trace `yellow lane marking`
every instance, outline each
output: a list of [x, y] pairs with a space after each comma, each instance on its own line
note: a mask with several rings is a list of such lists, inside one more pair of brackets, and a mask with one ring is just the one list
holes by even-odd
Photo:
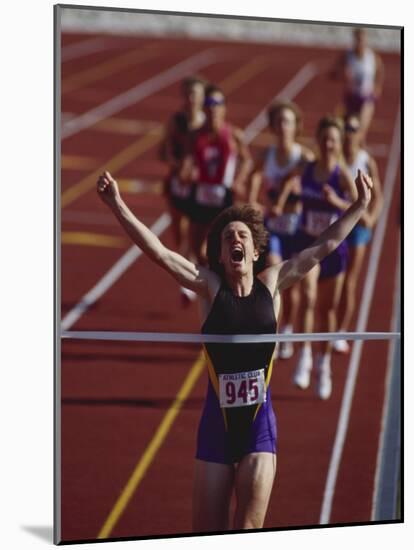
[[77, 183], [62, 193], [61, 204], [62, 209], [74, 201], [86, 192], [92, 189], [95, 185], [98, 178], [104, 170], [115, 172], [133, 160], [159, 142], [160, 138], [159, 130], [152, 131], [135, 141], [130, 145], [121, 151], [111, 159], [100, 166], [90, 174]]
[[140, 47], [97, 65], [91, 67], [74, 75], [72, 75], [63, 80], [61, 90], [62, 95], [80, 88], [81, 87], [90, 84], [107, 77], [115, 74], [132, 65], [149, 60], [159, 54], [159, 50], [154, 48], [144, 49]]
[[262, 56], [253, 60], [239, 68], [239, 69], [221, 82], [220, 87], [226, 95], [227, 94], [231, 93], [234, 89], [238, 88], [243, 84], [252, 78], [270, 64], [271, 62], [268, 57]]
[[119, 188], [121, 192], [130, 193], [146, 193], [158, 195], [161, 195], [163, 192], [164, 185], [162, 181], [157, 180], [151, 181], [142, 181], [134, 179], [124, 179], [122, 178], [117, 180]]
[[97, 538], [100, 539], [108, 538], [117, 522], [131, 499], [136, 489], [144, 476], [155, 456], [165, 439], [185, 400], [191, 392], [202, 372], [204, 367], [204, 355], [201, 353], [189, 371], [174, 401], [164, 417], [162, 421], [134, 470], [98, 534]]
[[87, 170], [92, 169], [96, 167], [99, 161], [95, 158], [82, 156], [78, 155], [62, 155], [61, 161], [61, 165], [62, 169], [67, 170]]
[[61, 244], [92, 246], [116, 248], [125, 248], [128, 244], [128, 240], [123, 238], [107, 235], [105, 235], [87, 232], [76, 232], [66, 231], [61, 234]]

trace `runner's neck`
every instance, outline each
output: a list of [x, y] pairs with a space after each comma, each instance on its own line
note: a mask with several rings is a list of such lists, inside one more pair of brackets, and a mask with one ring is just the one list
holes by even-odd
[[250, 295], [253, 289], [254, 283], [254, 276], [252, 272], [248, 272], [248, 273], [240, 275], [239, 273], [234, 276], [230, 274], [226, 274], [225, 280], [227, 285], [235, 296], [240, 297], [246, 297]]

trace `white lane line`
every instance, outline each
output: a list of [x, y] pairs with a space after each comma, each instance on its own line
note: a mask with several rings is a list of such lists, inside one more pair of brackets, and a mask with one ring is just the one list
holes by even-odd
[[[372, 502], [371, 521], [378, 521], [390, 519], [395, 519], [392, 515], [396, 500], [388, 498], [396, 493], [398, 483], [398, 479], [391, 479], [398, 476], [398, 470], [395, 463], [398, 458], [394, 456], [396, 446], [399, 442], [399, 433], [390, 433], [390, 429], [394, 430], [394, 425], [390, 419], [394, 419], [393, 402], [396, 398], [393, 394], [395, 381], [395, 369], [399, 368], [396, 364], [396, 359], [397, 341], [392, 341], [389, 346], [387, 365], [387, 371], [384, 395], [383, 409], [381, 423], [381, 429], [376, 461], [377, 465], [376, 470]], [[398, 257], [398, 268], [396, 271], [394, 286], [393, 315], [391, 323], [391, 330], [398, 330], [399, 326], [400, 306], [400, 257], [401, 251], [399, 248]], [[381, 517], [385, 505], [389, 513]], [[393, 467], [390, 473], [390, 463]]]
[[310, 62], [305, 64], [278, 94], [271, 100], [245, 129], [245, 138], [249, 144], [267, 125], [267, 109], [272, 102], [278, 99], [292, 100], [309, 82], [318, 72], [315, 63]]
[[111, 116], [151, 95], [165, 87], [183, 78], [194, 71], [206, 66], [222, 58], [218, 49], [214, 48], [210, 48], [190, 57], [159, 74], [114, 97], [98, 106], [66, 122], [62, 127], [61, 140], [74, 135], [85, 129], [90, 127], [106, 118]]
[[[122, 274], [141, 254], [141, 250], [134, 245], [125, 254], [110, 270], [80, 301], [64, 318], [61, 323], [61, 332], [68, 330], [98, 298], [102, 296], [110, 287]], [[309, 79], [302, 76], [298, 80], [298, 75], [302, 74], [307, 65], [305, 65], [282, 90], [276, 97], [280, 96], [287, 90], [291, 98], [298, 93], [308, 83]], [[157, 223], [164, 229], [155, 234], [159, 236], [170, 224], [170, 218], [166, 213], [157, 220], [150, 230], [154, 231], [154, 227], [158, 228]], [[267, 124], [266, 117], [260, 121], [260, 113], [247, 128], [251, 127], [254, 122], [254, 132], [260, 132]], [[250, 137], [247, 141], [254, 138], [253, 132], [251, 131]], [[305, 72], [310, 72], [308, 68]]]
[[[383, 210], [375, 231], [368, 266], [367, 274], [362, 295], [362, 300], [356, 328], [356, 332], [364, 332], [366, 329], [378, 268], [381, 250], [384, 239], [390, 205], [400, 159], [400, 107], [399, 107], [394, 127], [390, 155], [384, 181], [384, 203]], [[348, 427], [351, 409], [362, 351], [363, 341], [358, 341], [353, 345], [344, 392], [341, 405], [340, 414], [326, 481], [319, 523], [324, 524], [329, 523], [339, 468]]]
[[[122, 275], [135, 261], [142, 254], [142, 250], [134, 244], [112, 267], [96, 284], [90, 291], [86, 293], [78, 303], [66, 314], [61, 323], [61, 330], [67, 330], [76, 323], [89, 307], [99, 299]], [[155, 234], [158, 236], [169, 226], [171, 219], [169, 215], [164, 213], [158, 219], [150, 229]]]
[[74, 43], [62, 48], [61, 53], [61, 61], [64, 62], [74, 59], [86, 56], [90, 54], [105, 49], [105, 38], [93, 38], [91, 39], [83, 40], [79, 42]]

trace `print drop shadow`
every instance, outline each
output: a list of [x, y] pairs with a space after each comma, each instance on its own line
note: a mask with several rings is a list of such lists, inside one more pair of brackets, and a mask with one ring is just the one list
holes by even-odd
[[21, 526], [21, 529], [49, 543], [53, 544], [53, 526]]

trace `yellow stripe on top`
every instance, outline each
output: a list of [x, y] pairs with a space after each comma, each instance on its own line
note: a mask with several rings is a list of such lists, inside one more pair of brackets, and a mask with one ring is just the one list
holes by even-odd
[[[274, 359], [276, 348], [275, 349], [272, 355], [268, 366], [268, 370], [265, 382], [265, 388], [266, 392], [269, 385], [273, 368]], [[253, 420], [254, 421], [260, 408], [262, 404], [263, 403], [259, 403], [256, 410], [254, 415]]]
[[[208, 371], [209, 377], [217, 396], [218, 400], [220, 400], [219, 389], [219, 384], [216, 372], [213, 365], [210, 357], [204, 344], [203, 348], [207, 364]], [[226, 413], [226, 409], [221, 407], [222, 412], [226, 430], [228, 429], [228, 426]]]

